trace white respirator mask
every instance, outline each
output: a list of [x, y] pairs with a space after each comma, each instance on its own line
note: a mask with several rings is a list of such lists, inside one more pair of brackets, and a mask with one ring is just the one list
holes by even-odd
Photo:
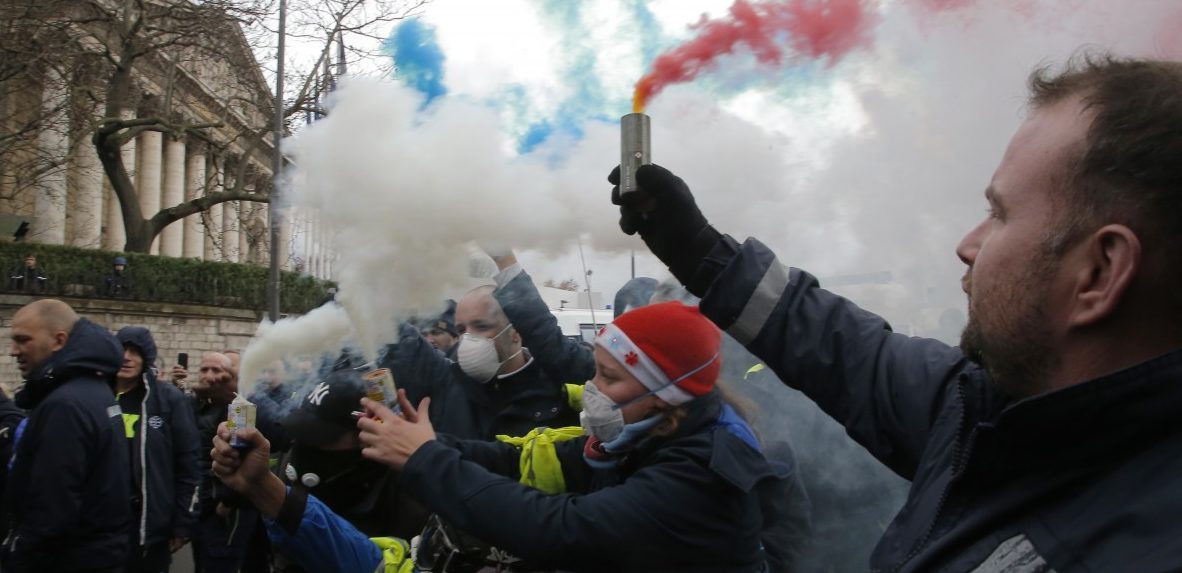
[[465, 333], [461, 336], [456, 349], [456, 361], [463, 372], [470, 377], [479, 382], [486, 383], [493, 379], [503, 364], [520, 354], [521, 350], [503, 360], [499, 358], [494, 340], [501, 336], [511, 328], [511, 323], [491, 338]]

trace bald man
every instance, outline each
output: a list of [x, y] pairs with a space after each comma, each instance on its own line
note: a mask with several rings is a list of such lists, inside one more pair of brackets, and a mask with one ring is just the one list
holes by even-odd
[[59, 300], [47, 299], [28, 304], [13, 316], [10, 355], [15, 358], [26, 384], [15, 396], [16, 405], [30, 411], [26, 424], [18, 433], [4, 504], [7, 521], [13, 526], [3, 548], [2, 567], [6, 573], [33, 571], [96, 572], [121, 571], [128, 552], [128, 538], [132, 525], [130, 498], [133, 487], [121, 415], [111, 386], [122, 363], [122, 348], [108, 330], [78, 316], [71, 307]]
[[578, 413], [571, 406], [563, 380], [547, 371], [523, 345], [522, 335], [511, 322], [493, 294], [494, 286], [481, 286], [470, 291], [458, 301], [455, 314], [456, 330], [462, 334], [456, 350], [456, 362], [448, 360], [425, 340], [416, 329], [404, 325], [399, 343], [388, 348], [380, 362], [391, 369], [397, 382], [415, 404], [424, 397], [431, 397], [430, 414], [437, 429], [461, 438], [490, 440], [499, 435], [521, 436], [538, 426], [558, 427], [578, 425]]
[[[217, 487], [218, 480], [211, 472], [211, 458], [207, 455], [200, 455], [199, 460], [202, 479], [198, 488], [199, 518], [191, 539], [196, 571], [200, 573], [215, 573], [257, 570], [255, 564], [258, 560], [252, 544], [259, 542], [251, 539], [259, 519], [258, 513], [251, 507], [242, 505], [243, 500]], [[219, 424], [227, 419], [228, 405], [234, 400], [239, 388], [237, 372], [238, 351], [228, 351], [224, 353], [210, 352], [202, 356], [197, 379], [192, 388], [196, 398], [196, 419], [201, 444], [210, 445]], [[260, 408], [258, 412], [257, 428], [282, 450], [286, 441], [279, 428], [272, 413]]]

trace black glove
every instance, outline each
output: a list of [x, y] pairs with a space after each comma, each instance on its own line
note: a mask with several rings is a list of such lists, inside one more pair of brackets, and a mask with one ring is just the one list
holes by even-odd
[[621, 196], [619, 188], [620, 170], [618, 166], [610, 173], [608, 180], [613, 184], [612, 203], [620, 207], [620, 229], [630, 235], [638, 233], [649, 248], [684, 285], [691, 286], [699, 265], [721, 238], [721, 234], [708, 223], [697, 206], [688, 187], [682, 179], [659, 165], [643, 165], [637, 170], [636, 177], [639, 190]]

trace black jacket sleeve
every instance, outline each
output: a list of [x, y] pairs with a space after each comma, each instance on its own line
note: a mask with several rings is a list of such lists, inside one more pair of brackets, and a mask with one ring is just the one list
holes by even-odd
[[452, 362], [428, 343], [418, 330], [404, 322], [400, 327], [398, 344], [386, 347], [386, 352], [381, 361], [381, 365], [390, 369], [397, 387], [405, 390], [412, 404], [416, 404], [423, 398], [435, 394], [435, 389], [451, 382], [453, 377]]
[[508, 318], [522, 338], [523, 345], [530, 350], [532, 355], [553, 379], [565, 383], [580, 383], [592, 379], [595, 374], [595, 365], [592, 350], [563, 335], [554, 316], [544, 302], [528, 274], [522, 271], [502, 287], [494, 291], [494, 295]]
[[973, 367], [958, 349], [930, 339], [914, 338], [893, 332], [885, 320], [820, 287], [816, 279], [804, 271], [783, 265], [767, 247], [753, 238], [739, 246], [727, 236], [703, 264], [702, 272], [721, 266], [701, 303], [702, 311], [772, 369], [787, 384], [804, 392], [842, 425], [854, 439], [903, 478], [912, 478], [946, 394], [960, 372]]
[[[632, 474], [625, 483], [583, 495], [569, 494], [549, 495], [504, 476], [494, 474], [478, 464], [463, 459], [459, 451], [434, 440], [422, 446], [409, 460], [400, 479], [403, 487], [456, 527], [530, 562], [549, 567], [562, 567], [577, 563], [582, 569], [611, 568], [613, 556], [606, 548], [627, 548], [641, 540], [656, 547], [681, 548], [692, 538], [727, 535], [728, 519], [722, 515], [734, 509], [725, 502], [731, 487], [718, 480], [715, 474], [685, 459], [647, 466]], [[702, 507], [703, 500], [718, 506]]]

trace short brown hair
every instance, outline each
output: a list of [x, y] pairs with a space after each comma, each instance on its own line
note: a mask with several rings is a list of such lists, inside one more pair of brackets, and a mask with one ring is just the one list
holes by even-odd
[[[1047, 241], [1051, 251], [1059, 252], [1099, 226], [1111, 223], [1125, 224], [1141, 238], [1144, 255], [1158, 260], [1160, 268], [1181, 269], [1173, 262], [1182, 257], [1182, 149], [1182, 62], [1118, 58], [1108, 54], [1081, 53], [1070, 59], [1062, 69], [1039, 68], [1030, 76], [1031, 105], [1036, 109], [1078, 96], [1092, 117], [1086, 136], [1068, 158], [1063, 179], [1067, 218]], [[1166, 279], [1176, 292], [1182, 292], [1182, 273], [1172, 269]]]

